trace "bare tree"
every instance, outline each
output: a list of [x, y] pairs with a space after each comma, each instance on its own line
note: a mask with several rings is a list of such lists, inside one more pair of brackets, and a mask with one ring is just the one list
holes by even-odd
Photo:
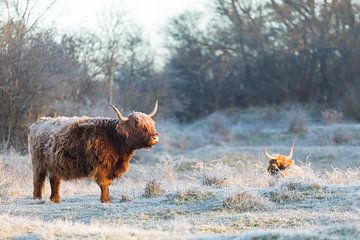
[[124, 12], [121, 12], [112, 10], [112, 11], [102, 14], [103, 18], [99, 22], [101, 45], [99, 51], [102, 59], [100, 60], [102, 65], [101, 68], [105, 78], [107, 79], [108, 91], [108, 101], [112, 104], [114, 101], [113, 97], [114, 85], [114, 81], [117, 67], [118, 67], [122, 60], [126, 58], [125, 54], [127, 41], [127, 35], [129, 34], [130, 28], [129, 23]]

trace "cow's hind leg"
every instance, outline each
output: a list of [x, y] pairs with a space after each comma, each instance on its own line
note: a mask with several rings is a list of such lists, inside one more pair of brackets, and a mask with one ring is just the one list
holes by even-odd
[[34, 186], [33, 197], [35, 199], [41, 199], [42, 197], [42, 193], [44, 189], [44, 184], [46, 176], [46, 171], [44, 170], [38, 170], [33, 172], [33, 182]]
[[50, 174], [49, 179], [50, 179], [51, 193], [50, 200], [54, 202], [55, 203], [60, 203], [60, 178], [54, 175]]
[[109, 192], [109, 186], [110, 186], [112, 181], [109, 178], [98, 176], [96, 180], [101, 190], [101, 199], [100, 197], [101, 202], [106, 203], [107, 203], [111, 202], [111, 198]]

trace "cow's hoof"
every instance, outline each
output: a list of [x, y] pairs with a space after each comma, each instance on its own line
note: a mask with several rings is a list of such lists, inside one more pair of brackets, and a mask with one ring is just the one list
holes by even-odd
[[51, 196], [50, 199], [52, 201], [55, 203], [60, 203], [60, 197], [56, 196]]
[[104, 203], [111, 203], [111, 198], [109, 197], [107, 198], [101, 198], [101, 202]]

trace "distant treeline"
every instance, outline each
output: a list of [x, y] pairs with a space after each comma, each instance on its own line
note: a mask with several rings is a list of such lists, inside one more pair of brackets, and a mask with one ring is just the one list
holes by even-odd
[[360, 119], [360, 66], [360, 5], [350, 0], [316, 1], [312, 0], [255, 1], [227, 0], [214, 0], [213, 4], [216, 15], [205, 23], [206, 15], [202, 13], [187, 12], [172, 21], [169, 27], [168, 34], [170, 38], [169, 44], [172, 54], [166, 69], [170, 75], [171, 86], [186, 105], [183, 112], [178, 115], [190, 119], [224, 108], [239, 106], [248, 106], [294, 102], [306, 103], [315, 102], [333, 104], [355, 117]]
[[98, 32], [59, 36], [54, 29], [40, 29], [42, 12], [35, 14], [36, 1], [5, 0], [0, 3], [0, 8], [3, 13], [0, 18], [0, 139], [3, 148], [16, 147], [26, 149], [27, 127], [41, 116], [74, 115], [88, 114], [99, 115], [109, 112], [108, 101], [117, 105], [126, 112], [134, 109], [145, 111], [152, 108], [155, 99], [159, 99], [163, 117], [175, 117], [182, 121], [190, 121], [224, 108], [289, 103], [324, 103], [343, 111], [349, 116], [360, 120], [360, 6], [358, 2], [348, 0], [316, 1], [306, 0], [258, 1], [238, 0], [211, 0], [213, 9], [208, 12], [186, 12], [172, 19], [164, 32], [166, 47], [170, 53], [163, 68], [159, 69], [154, 60], [155, 53], [144, 38], [140, 28], [131, 23], [124, 13], [110, 13], [99, 21]]

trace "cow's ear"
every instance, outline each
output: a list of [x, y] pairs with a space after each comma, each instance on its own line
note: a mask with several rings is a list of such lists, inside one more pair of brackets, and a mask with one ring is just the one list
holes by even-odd
[[119, 134], [125, 138], [128, 138], [129, 134], [128, 130], [126, 126], [127, 125], [123, 123], [119, 123], [118, 125], [117, 123], [116, 130]]

